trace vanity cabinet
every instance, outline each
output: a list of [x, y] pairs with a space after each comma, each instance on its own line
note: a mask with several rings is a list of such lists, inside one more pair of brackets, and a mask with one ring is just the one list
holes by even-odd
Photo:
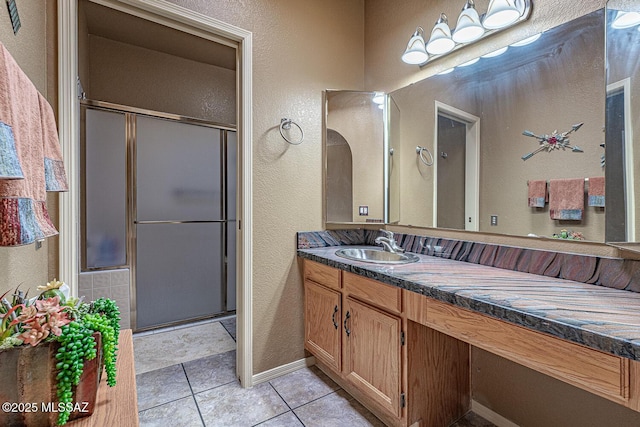
[[304, 304], [305, 318], [305, 347], [319, 360], [337, 372], [341, 371], [341, 330], [339, 326], [341, 315], [341, 296], [340, 292], [329, 289], [310, 280], [305, 280], [305, 300]]
[[400, 318], [365, 304], [349, 296], [345, 301], [345, 329], [343, 342], [345, 346], [346, 359], [344, 365], [343, 374], [347, 381], [366, 395], [391, 414], [397, 417], [401, 417], [401, 346], [402, 322]]
[[403, 325], [407, 320], [402, 317], [401, 306], [402, 293], [400, 289], [311, 261], [304, 260], [304, 274], [305, 348], [315, 356], [320, 366], [327, 374], [388, 424], [402, 426], [407, 425], [404, 413], [404, 362], [405, 358]]
[[[458, 305], [315, 262], [304, 258], [305, 310], [305, 348], [316, 357], [319, 367], [337, 383], [389, 426], [434, 427], [449, 426], [471, 409], [471, 348], [477, 347], [636, 411], [640, 413], [640, 362], [521, 325]], [[438, 272], [440, 280], [447, 280]]]

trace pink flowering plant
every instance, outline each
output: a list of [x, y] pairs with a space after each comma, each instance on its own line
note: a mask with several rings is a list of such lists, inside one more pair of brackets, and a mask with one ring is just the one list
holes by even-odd
[[[114, 387], [116, 373], [115, 366], [119, 329], [120, 313], [114, 301], [101, 298], [89, 304], [80, 299], [66, 296], [68, 288], [64, 283], [55, 280], [37, 288], [41, 293], [35, 298], [30, 300], [20, 291], [16, 289], [10, 302], [6, 297], [8, 292], [0, 297], [0, 352], [19, 346], [36, 346], [44, 342], [56, 341], [60, 343], [59, 348], [55, 356], [57, 373], [57, 396], [60, 403], [69, 404], [73, 403], [73, 391], [80, 381], [85, 361], [95, 358], [97, 354], [94, 333], [100, 332], [103, 351], [102, 360], [107, 376], [107, 384]], [[58, 424], [63, 426], [67, 421], [71, 412], [61, 411], [58, 415]], [[64, 408], [71, 407], [65, 404]]]

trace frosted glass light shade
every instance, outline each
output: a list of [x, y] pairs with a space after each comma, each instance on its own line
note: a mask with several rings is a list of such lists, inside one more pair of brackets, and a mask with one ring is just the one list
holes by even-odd
[[451, 37], [451, 33], [446, 15], [442, 13], [432, 31], [430, 39], [426, 46], [427, 53], [434, 55], [438, 55], [448, 53], [455, 47], [455, 43]]
[[632, 12], [618, 11], [615, 18], [612, 23], [612, 28], [617, 29], [623, 29], [632, 27], [636, 25], [640, 24], [640, 12]]
[[510, 46], [514, 47], [518, 47], [527, 45], [532, 43], [539, 39], [541, 37], [541, 33], [539, 33], [534, 35], [517, 42], [510, 45]]
[[472, 65], [478, 62], [480, 58], [478, 57], [466, 62], [459, 65], [459, 67], [464, 67]]
[[385, 97], [385, 93], [383, 92], [374, 92], [374, 95], [372, 99], [372, 102], [376, 104], [381, 105], [384, 103]]
[[487, 29], [498, 29], [506, 27], [517, 21], [520, 17], [522, 12], [519, 9], [516, 4], [516, 0], [491, 0], [483, 21], [483, 26]]
[[504, 46], [506, 47], [501, 48], [489, 53], [482, 56], [480, 57], [483, 58], [489, 58], [496, 57], [503, 54], [504, 53], [508, 50], [508, 46]]
[[474, 4], [473, 0], [468, 0], [458, 18], [457, 24], [452, 36], [453, 41], [457, 43], [469, 43], [474, 41], [483, 36], [485, 30], [480, 21], [479, 16]]
[[427, 51], [426, 51], [422, 28], [419, 27], [411, 38], [408, 44], [406, 49], [401, 58], [405, 63], [414, 65], [421, 64], [427, 61], [428, 57]]

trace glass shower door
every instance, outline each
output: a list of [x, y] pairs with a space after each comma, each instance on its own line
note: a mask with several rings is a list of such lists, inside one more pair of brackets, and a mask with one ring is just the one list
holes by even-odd
[[226, 222], [223, 216], [223, 189], [220, 129], [142, 116], [138, 116], [136, 121], [135, 176], [135, 253], [136, 329], [142, 329], [215, 315], [224, 311], [223, 294], [223, 232]]

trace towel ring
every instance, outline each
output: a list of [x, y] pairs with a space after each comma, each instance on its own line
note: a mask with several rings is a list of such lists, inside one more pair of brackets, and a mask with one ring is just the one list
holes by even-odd
[[[304, 132], [300, 125], [295, 122], [291, 119], [286, 118], [282, 118], [279, 128], [280, 133], [283, 138], [290, 144], [294, 145], [298, 145], [302, 143], [304, 139]], [[292, 124], [296, 126], [301, 132], [301, 136], [298, 141], [294, 141], [290, 139], [284, 134], [283, 130], [287, 130], [291, 129]]]
[[[433, 156], [429, 149], [425, 147], [417, 146], [416, 148], [416, 152], [419, 156], [421, 161], [427, 166], [432, 166], [434, 161]], [[427, 160], [427, 158], [424, 154], [425, 151], [429, 156], [430, 160]]]

